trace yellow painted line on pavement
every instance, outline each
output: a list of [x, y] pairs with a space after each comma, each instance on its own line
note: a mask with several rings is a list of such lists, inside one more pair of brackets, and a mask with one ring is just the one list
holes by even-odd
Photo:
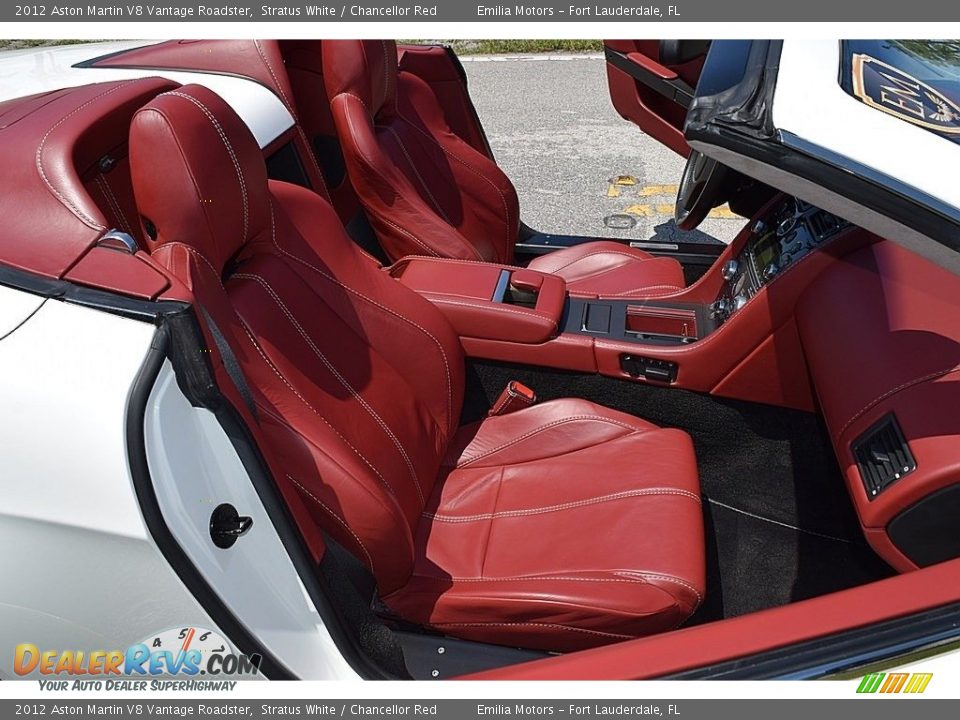
[[637, 179], [630, 175], [622, 175], [612, 178], [609, 182], [607, 196], [613, 198], [621, 196], [621, 187], [631, 187], [637, 185]]
[[679, 189], [679, 185], [648, 185], [640, 188], [637, 194], [642, 197], [648, 197], [660, 195], [676, 195]]
[[[641, 217], [673, 216], [675, 212], [675, 205], [664, 203], [662, 204], [635, 204], [628, 207], [621, 212]], [[738, 215], [730, 210], [728, 206], [725, 204], [711, 210], [707, 217], [721, 219], [743, 219]]]
[[[654, 184], [638, 187], [638, 180], [632, 175], [619, 175], [610, 179], [606, 195], [610, 198], [622, 197], [626, 193], [640, 198], [675, 197], [680, 186], [674, 184]], [[628, 214], [641, 217], [674, 216], [675, 208], [675, 203], [638, 203], [631, 205], [621, 212]], [[719, 219], [742, 219], [725, 204], [710, 211], [708, 217]]]
[[707, 217], [725, 219], [742, 219], [744, 218], [731, 210], [727, 204], [722, 205], [712, 209]]

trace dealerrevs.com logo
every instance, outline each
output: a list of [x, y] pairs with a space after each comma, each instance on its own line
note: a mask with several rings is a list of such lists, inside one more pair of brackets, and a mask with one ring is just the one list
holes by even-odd
[[[97, 681], [104, 679], [107, 685], [97, 682], [91, 687], [71, 686], [75, 689], [143, 689], [144, 681], [131, 688], [129, 680], [121, 681], [113, 678], [166, 678], [175, 677], [187, 679], [210, 678], [250, 679], [259, 673], [260, 656], [236, 653], [222, 636], [213, 631], [191, 626], [164, 631], [121, 650], [42, 649], [33, 643], [20, 643], [14, 649], [14, 670], [20, 677], [67, 678], [75, 681]], [[42, 682], [46, 689], [68, 689], [68, 681]]]

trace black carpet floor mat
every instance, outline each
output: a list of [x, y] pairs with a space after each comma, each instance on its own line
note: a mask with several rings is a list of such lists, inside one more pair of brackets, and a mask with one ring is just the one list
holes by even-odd
[[519, 380], [535, 390], [540, 400], [577, 396], [642, 418], [661, 426], [682, 428], [693, 437], [699, 466], [707, 543], [707, 591], [705, 601], [690, 623], [730, 617], [862, 584], [894, 574], [873, 552], [864, 540], [826, 432], [816, 414], [727, 399], [676, 389], [641, 385], [593, 375], [476, 361], [469, 363], [463, 421], [481, 418], [509, 380]]

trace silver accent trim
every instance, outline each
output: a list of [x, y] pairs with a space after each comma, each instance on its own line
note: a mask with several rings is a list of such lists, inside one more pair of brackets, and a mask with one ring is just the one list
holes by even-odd
[[643, 241], [632, 241], [628, 244], [631, 248], [642, 249], [665, 250], [679, 250], [679, 245], [674, 243], [647, 242]]
[[728, 282], [734, 279], [739, 269], [739, 261], [736, 259], [729, 259], [723, 266], [721, 270], [721, 276], [723, 280]]
[[130, 234], [113, 228], [97, 241], [97, 246], [120, 251], [130, 254], [135, 254], [139, 248], [136, 240]]
[[502, 269], [498, 278], [492, 297], [492, 302], [501, 303], [503, 302], [509, 282], [511, 271], [504, 269]]

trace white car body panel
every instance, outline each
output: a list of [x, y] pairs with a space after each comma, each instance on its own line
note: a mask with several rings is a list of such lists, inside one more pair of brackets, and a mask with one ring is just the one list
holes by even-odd
[[[222, 600], [275, 657], [300, 678], [321, 680], [358, 679], [336, 647], [296, 571], [242, 463], [216, 417], [209, 410], [192, 407], [179, 388], [169, 361], [164, 362], [148, 402], [145, 421], [146, 452], [151, 476], [161, 511], [174, 537]], [[240, 514], [253, 518], [252, 528], [229, 549], [218, 549], [210, 539], [210, 515], [219, 504], [229, 502]]]
[[[41, 308], [0, 342], [0, 398], [4, 399], [0, 422], [4, 459], [0, 490], [0, 646], [8, 649], [26, 641], [50, 649], [122, 649], [158, 631], [187, 624], [217, 630], [216, 625], [173, 571], [149, 535], [141, 515], [128, 469], [125, 437], [127, 395], [151, 343], [154, 328], [147, 324], [5, 288], [0, 288], [0, 308], [25, 308], [40, 302]], [[0, 656], [0, 676], [15, 679], [12, 652]]]
[[126, 451], [126, 396], [149, 348], [155, 329], [149, 324], [52, 300], [16, 331], [0, 342], [0, 397], [4, 398], [0, 434], [4, 439], [3, 500], [0, 513], [53, 525], [66, 525], [144, 540], [148, 534], [131, 488]]
[[0, 101], [86, 84], [149, 77], [162, 77], [181, 84], [196, 83], [207, 87], [217, 93], [239, 114], [253, 134], [262, 149], [294, 125], [294, 119], [282, 102], [271, 90], [252, 80], [222, 74], [154, 69], [131, 69], [72, 67], [77, 64], [103, 55], [149, 44], [142, 42], [106, 43], [13, 51], [0, 54]]
[[775, 127], [897, 180], [960, 210], [960, 185], [955, 178], [955, 169], [960, 159], [960, 146], [924, 129], [870, 107], [847, 94], [839, 83], [841, 42], [834, 40], [787, 40], [783, 44], [772, 111]]
[[0, 340], [12, 333], [43, 305], [45, 299], [41, 297], [0, 286]]

